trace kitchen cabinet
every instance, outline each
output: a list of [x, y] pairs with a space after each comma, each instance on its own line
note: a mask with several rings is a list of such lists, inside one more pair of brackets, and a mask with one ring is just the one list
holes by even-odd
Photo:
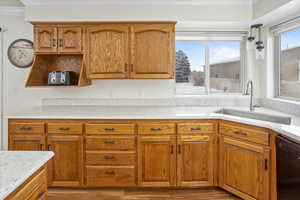
[[270, 150], [266, 147], [246, 142], [236, 139], [229, 138], [221, 135], [220, 142], [220, 167], [219, 165], [220, 172], [219, 183], [222, 188], [239, 196], [244, 199], [259, 200], [265, 200], [269, 199], [269, 170]]
[[177, 186], [212, 186], [214, 179], [213, 175], [214, 165], [214, 143], [213, 145], [214, 137], [207, 135], [202, 135], [196, 136], [178, 136], [177, 153]]
[[172, 136], [142, 136], [139, 138], [139, 142], [138, 153], [139, 159], [138, 163], [139, 169], [138, 181], [140, 186], [176, 186], [176, 137]]
[[41, 151], [45, 150], [45, 138], [44, 136], [34, 135], [12, 135], [10, 136], [9, 149], [24, 151]]
[[37, 25], [34, 29], [34, 33], [35, 53], [45, 53], [43, 54], [51, 53], [49, 54], [56, 53], [82, 53], [82, 47], [83, 41], [82, 37], [83, 30], [81, 26], [55, 25]]
[[80, 136], [48, 136], [47, 140], [47, 144], [48, 150], [53, 151], [55, 155], [50, 164], [49, 168], [49, 180], [50, 186], [80, 186], [82, 183], [83, 156], [83, 152], [82, 137]]

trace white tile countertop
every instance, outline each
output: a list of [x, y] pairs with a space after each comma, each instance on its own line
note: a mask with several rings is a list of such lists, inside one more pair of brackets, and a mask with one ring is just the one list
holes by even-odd
[[[17, 119], [222, 119], [268, 128], [287, 136], [295, 140], [300, 141], [300, 117], [293, 116], [279, 112], [264, 108], [258, 108], [253, 112], [283, 116], [290, 116], [292, 119], [292, 125], [285, 125], [269, 122], [240, 117], [231, 116], [217, 113], [215, 112], [225, 107], [214, 107], [194, 106], [42, 106], [18, 112], [18, 113], [7, 115], [6, 118]], [[226, 107], [227, 108], [232, 108], [238, 110], [248, 111], [249, 107]]]
[[5, 198], [22, 184], [49, 160], [54, 156], [54, 153], [49, 151], [0, 151], [0, 200], [2, 200]]

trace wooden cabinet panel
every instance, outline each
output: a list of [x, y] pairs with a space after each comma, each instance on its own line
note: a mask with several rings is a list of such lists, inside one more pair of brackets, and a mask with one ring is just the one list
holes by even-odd
[[59, 35], [58, 48], [58, 52], [63, 53], [81, 53], [82, 49], [82, 27], [70, 26], [64, 26], [57, 29], [59, 30], [58, 35]]
[[171, 134], [175, 134], [175, 124], [173, 123], [141, 123], [139, 124], [138, 125], [138, 134], [145, 135], [145, 134], [152, 135], [158, 135]]
[[44, 123], [42, 122], [13, 122], [9, 124], [9, 129], [10, 133], [15, 134], [25, 134], [23, 135], [32, 134], [44, 134], [45, 130]]
[[48, 146], [48, 150], [54, 151], [55, 155], [50, 165], [49, 174], [49, 181], [51, 186], [79, 186], [82, 184], [83, 156], [83, 151], [82, 136], [48, 136], [48, 140], [47, 142]]
[[134, 134], [135, 130], [135, 125], [133, 124], [86, 124], [86, 133], [89, 134], [96, 134], [94, 135], [101, 134], [119, 135], [130, 134]]
[[87, 166], [86, 168], [87, 176], [86, 178], [87, 182], [87, 186], [123, 186], [127, 187], [134, 186], [136, 185], [135, 180], [135, 167], [133, 166]]
[[139, 138], [138, 155], [138, 167], [139, 165], [138, 174], [138, 181], [140, 186], [149, 186], [153, 187], [160, 186], [176, 186], [176, 138], [171, 136], [143, 136]]
[[28, 151], [40, 151], [45, 150], [45, 137], [43, 136], [35, 136], [17, 135], [10, 135], [9, 140], [10, 138], [9, 145], [9, 150], [13, 150]]
[[234, 139], [230, 139], [225, 137], [221, 137], [220, 146], [220, 164], [219, 168], [220, 170], [220, 186], [224, 188], [224, 189], [237, 195], [244, 199], [255, 200], [269, 200], [269, 161], [270, 153], [268, 148], [239, 141]]
[[181, 134], [208, 134], [208, 133], [212, 134], [216, 133], [216, 127], [217, 127], [215, 123], [208, 123], [202, 122], [204, 123], [178, 123], [178, 133]]
[[35, 52], [40, 53], [53, 53], [57, 52], [57, 27], [44, 25], [46, 26], [38, 26], [34, 28], [34, 38]]
[[213, 144], [213, 136], [179, 136], [178, 140], [177, 155], [177, 186], [212, 186], [213, 184], [214, 157]]
[[83, 131], [83, 127], [82, 123], [78, 123], [62, 122], [56, 123], [58, 122], [50, 122], [52, 123], [48, 123], [48, 128], [47, 130], [48, 134], [62, 134], [71, 135], [69, 134], [81, 135]]
[[137, 78], [168, 79], [174, 77], [174, 66], [175, 62], [174, 45], [175, 41], [174, 34], [174, 25], [170, 24], [139, 24], [131, 26], [131, 64], [132, 62], [131, 78]]
[[221, 123], [220, 126], [220, 132], [223, 136], [224, 135], [253, 142], [265, 145], [269, 145], [269, 133], [267, 129], [256, 127], [243, 126], [238, 124], [226, 123]]
[[86, 154], [86, 164], [89, 165], [135, 165], [136, 155], [135, 157], [135, 152], [131, 151], [87, 151]]
[[136, 138], [133, 136], [86, 136], [86, 150], [132, 150], [136, 148]]
[[87, 73], [89, 78], [97, 79], [98, 78], [104, 79], [107, 78], [109, 79], [114, 78], [127, 78], [128, 74], [127, 69], [129, 61], [128, 56], [129, 58], [129, 40], [128, 33], [129, 35], [129, 30], [128, 26], [124, 25], [99, 25], [97, 26], [87, 27], [87, 49], [88, 53], [87, 60]]

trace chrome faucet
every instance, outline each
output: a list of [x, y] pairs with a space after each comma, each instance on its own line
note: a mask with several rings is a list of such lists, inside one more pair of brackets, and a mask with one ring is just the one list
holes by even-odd
[[245, 95], [249, 95], [249, 86], [251, 87], [250, 94], [250, 110], [251, 112], [254, 111], [254, 110], [256, 106], [253, 105], [253, 81], [251, 80], [250, 79], [247, 83], [246, 90], [244, 94]]

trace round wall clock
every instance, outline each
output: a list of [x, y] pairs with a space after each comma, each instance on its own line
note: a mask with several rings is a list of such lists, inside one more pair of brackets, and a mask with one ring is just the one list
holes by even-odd
[[20, 39], [13, 41], [10, 45], [8, 49], [8, 58], [11, 63], [15, 66], [21, 68], [26, 68], [31, 66], [33, 62], [34, 57], [33, 50], [33, 42], [29, 40], [25, 39]]

